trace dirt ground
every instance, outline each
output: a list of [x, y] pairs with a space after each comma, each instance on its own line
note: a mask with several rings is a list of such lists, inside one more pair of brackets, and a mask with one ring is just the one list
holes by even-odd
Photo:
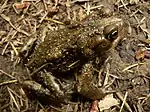
[[29, 99], [25, 94], [19, 82], [21, 82], [30, 77], [30, 73], [24, 66], [21, 62], [21, 57], [19, 57], [19, 53], [23, 47], [27, 45], [28, 40], [35, 34], [38, 38], [42, 35], [40, 27], [47, 25], [49, 29], [57, 30], [58, 27], [62, 27], [62, 24], [66, 18], [75, 21], [81, 21], [89, 15], [99, 9], [103, 6], [105, 6], [111, 9], [115, 15], [117, 15], [122, 18], [128, 25], [127, 29], [127, 33], [124, 39], [117, 47], [106, 64], [101, 74], [102, 80], [108, 80], [109, 86], [108, 90], [114, 90], [113, 94], [114, 98], [120, 103], [116, 106], [114, 106], [102, 111], [107, 112], [150, 112], [150, 1], [148, 0], [1, 0], [0, 3], [0, 112], [58, 112], [78, 112], [82, 111], [84, 112], [88, 111], [93, 112], [98, 112], [97, 102], [95, 108], [92, 104], [92, 102], [87, 100], [83, 102], [80, 96], [78, 102], [70, 103], [67, 105], [62, 104], [62, 105], [58, 107], [50, 105], [43, 105], [38, 101]]

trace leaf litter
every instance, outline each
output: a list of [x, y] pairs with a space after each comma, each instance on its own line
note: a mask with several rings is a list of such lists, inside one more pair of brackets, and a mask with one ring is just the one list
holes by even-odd
[[[14, 0], [2, 0], [0, 3], [0, 54], [0, 73], [1, 77], [0, 82], [0, 94], [1, 92], [0, 101], [0, 111], [8, 111], [12, 112], [16, 111], [28, 111], [37, 112], [44, 111], [42, 112], [53, 111], [75, 111], [73, 112], [82, 111], [86, 111], [97, 112], [102, 110], [110, 112], [114, 110], [117, 112], [125, 111], [128, 112], [141, 111], [146, 112], [150, 111], [150, 71], [149, 72], [150, 64], [149, 60], [150, 56], [150, 22], [149, 18], [150, 14], [148, 13], [150, 6], [148, 1], [140, 0], [115, 0], [104, 0], [100, 1], [94, 0], [93, 1], [85, 0], [22, 0], [18, 2]], [[27, 78], [30, 78], [29, 71], [15, 64], [18, 59], [18, 55], [20, 51], [24, 52], [28, 47], [28, 40], [32, 40], [30, 35], [38, 34], [41, 25], [47, 25], [52, 30], [56, 30], [64, 24], [63, 18], [72, 20], [81, 21], [94, 12], [100, 8], [105, 5], [109, 7], [114, 10], [114, 12], [126, 20], [130, 27], [130, 31], [125, 40], [123, 41], [122, 45], [118, 46], [118, 54], [112, 55], [118, 57], [114, 59], [111, 58], [107, 60], [110, 65], [105, 66], [100, 70], [98, 70], [99, 74], [99, 81], [101, 86], [105, 86], [110, 92], [107, 97], [101, 100], [82, 102], [82, 98], [75, 103], [70, 103], [66, 106], [65, 104], [60, 107], [50, 106], [46, 106], [41, 104], [37, 101], [28, 99], [24, 93], [22, 87], [20, 86], [20, 82]], [[134, 55], [130, 55], [129, 50], [134, 51]], [[36, 38], [32, 37], [33, 41]], [[123, 43], [128, 43], [129, 47], [128, 45]], [[109, 63], [109, 60], [113, 61]], [[127, 60], [130, 59], [130, 62]], [[138, 76], [139, 82], [137, 79]], [[126, 53], [120, 52], [122, 51]]]

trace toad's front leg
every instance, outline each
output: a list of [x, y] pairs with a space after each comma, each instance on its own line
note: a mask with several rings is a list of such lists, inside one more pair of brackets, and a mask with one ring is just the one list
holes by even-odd
[[77, 76], [77, 82], [76, 84], [77, 92], [82, 95], [88, 98], [93, 100], [105, 98], [103, 97], [107, 94], [105, 92], [102, 88], [98, 88], [96, 85], [95, 83], [94, 85], [93, 79], [93, 75], [94, 73], [92, 65], [92, 62], [90, 62], [86, 64], [82, 67], [80, 75]]
[[23, 82], [23, 86], [24, 90], [26, 90], [28, 95], [35, 98], [42, 102], [47, 103], [47, 104], [53, 101], [53, 105], [55, 103], [67, 103], [72, 98], [73, 88], [74, 82], [70, 82], [70, 83], [63, 81], [61, 81], [55, 77], [50, 73], [48, 72], [43, 72], [45, 73], [41, 72], [43, 73], [38, 73], [38, 74], [33, 76], [32, 79], [36, 81], [32, 81], [28, 80]]

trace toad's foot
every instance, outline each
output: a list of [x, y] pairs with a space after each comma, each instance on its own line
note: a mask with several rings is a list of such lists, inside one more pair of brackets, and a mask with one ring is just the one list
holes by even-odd
[[22, 83], [24, 90], [26, 90], [29, 96], [36, 98], [40, 101], [44, 103], [48, 104], [48, 103], [53, 101], [53, 103], [66, 103], [71, 100], [73, 92], [74, 85], [73, 82], [71, 82], [69, 83], [64, 81], [62, 82], [58, 79], [49, 73], [47, 72], [43, 73], [39, 73], [38, 75], [35, 75], [38, 77], [34, 77], [36, 81], [35, 83], [35, 81], [31, 81], [29, 80], [25, 81]]

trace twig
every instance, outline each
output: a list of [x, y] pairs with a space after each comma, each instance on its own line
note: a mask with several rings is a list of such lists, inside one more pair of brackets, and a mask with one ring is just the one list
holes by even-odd
[[9, 91], [15, 95], [17, 97], [21, 99], [23, 98], [16, 93], [16, 92], [9, 88]]
[[2, 70], [0, 70], [0, 72], [4, 74], [13, 79], [14, 79], [16, 78], [11, 75], [7, 73]]
[[37, 12], [30, 15], [35, 16], [40, 15], [43, 11], [44, 10], [41, 10]]
[[0, 86], [9, 84], [14, 83], [18, 82], [16, 81], [18, 80], [11, 80], [9, 81], [8, 81], [0, 83]]
[[45, 10], [47, 11], [47, 5], [45, 0], [42, 0], [44, 5]]
[[131, 65], [123, 69], [122, 72], [124, 72], [130, 69], [139, 65], [143, 65], [145, 63], [137, 63], [132, 65]]
[[47, 63], [45, 64], [44, 64], [38, 68], [34, 70], [31, 74], [31, 76], [38, 72], [39, 71], [46, 66], [52, 63]]
[[98, 78], [98, 84], [101, 88], [102, 84], [102, 73], [104, 70], [104, 66], [102, 66], [98, 72], [99, 73]]
[[70, 19], [71, 19], [70, 11], [71, 13], [70, 4], [70, 0], [67, 0], [66, 4], [67, 10], [67, 16], [68, 14], [67, 18]]
[[33, 34], [36, 33], [37, 25], [37, 21], [35, 19], [34, 23]]
[[[64, 112], [64, 111], [64, 110], [58, 108], [51, 105], [50, 106], [50, 107], [59, 112]], [[66, 112], [67, 112], [69, 111], [65, 111]]]
[[28, 33], [23, 30], [16, 28], [11, 22], [10, 20], [9, 23], [11, 27], [12, 25], [12, 29], [13, 28], [17, 31], [26, 35], [27, 36], [28, 36], [32, 35]]
[[62, 24], [63, 26], [64, 23], [57, 20], [55, 20], [51, 18], [44, 18], [44, 20], [51, 21], [58, 24]]
[[39, 22], [39, 23], [43, 23], [42, 22], [46, 16], [47, 16], [48, 12], [46, 12]]
[[106, 86], [108, 84], [109, 74], [110, 76], [109, 72], [110, 66], [108, 63], [106, 67], [107, 71], [106, 69], [106, 75], [104, 81], [103, 86]]
[[[29, 110], [29, 105], [28, 98], [26, 98], [25, 103], [26, 108], [20, 112], [27, 112], [28, 108]], [[35, 112], [36, 112], [36, 111], [35, 110]]]
[[0, 10], [0, 14], [5, 10], [2, 10], [6, 7], [8, 0], [5, 0], [4, 4], [1, 6]]
[[30, 32], [32, 32], [32, 28], [30, 20], [27, 18], [26, 20], [28, 25], [29, 25]]
[[[118, 5], [118, 9], [122, 7], [124, 7], [127, 11], [131, 11], [125, 6], [129, 4], [127, 3], [125, 4], [123, 0], [119, 0], [114, 4]], [[118, 4], [120, 3], [120, 1], [122, 5], [119, 6]]]
[[134, 16], [136, 13], [141, 12], [142, 14], [142, 11], [138, 9], [130, 15], [130, 17]]
[[103, 7], [105, 5], [100, 5], [92, 7], [89, 9], [91, 10]]
[[150, 98], [150, 92], [144, 99], [141, 104], [145, 104], [143, 103]]
[[20, 14], [19, 13], [16, 8], [14, 3], [12, 6], [16, 14]]
[[87, 4], [87, 10], [86, 14], [89, 15], [90, 13], [90, 5], [88, 1]]
[[[13, 43], [9, 41], [14, 38], [17, 33], [17, 31], [14, 32], [10, 39], [9, 38], [11, 32], [12, 34], [12, 29], [8, 34], [6, 38], [6, 41], [8, 41], [4, 48], [5, 49], [3, 49], [1, 54], [4, 55], [5, 52], [9, 44]], [[14, 47], [13, 45], [12, 47]]]
[[144, 17], [140, 20], [139, 25], [143, 23], [146, 18], [147, 17]]
[[19, 111], [20, 111], [20, 107], [16, 101], [16, 100], [12, 93], [10, 92], [10, 88], [8, 86], [7, 89], [9, 93], [11, 98], [18, 110]]
[[125, 101], [124, 100], [124, 99], [121, 93], [119, 92], [116, 93], [119, 98], [123, 101], [124, 101], [124, 104], [126, 106], [129, 111], [129, 112], [133, 112], [127, 102]]
[[44, 106], [38, 101], [37, 101], [39, 106], [44, 110], [45, 110]]
[[126, 10], [128, 10], [128, 7], [127, 9], [126, 5], [123, 0], [120, 0], [120, 1]]
[[123, 107], [126, 101], [126, 99], [128, 94], [127, 90], [126, 92], [123, 100], [123, 103], [122, 104], [119, 112], [122, 112]]
[[1, 55], [5, 55], [4, 54], [9, 44], [9, 42], [7, 42], [7, 43], [2, 51]]
[[24, 0], [24, 2], [36, 2], [38, 0]]
[[70, 68], [79, 62], [81, 61], [79, 60], [78, 60], [74, 62], [69, 65], [68, 64], [68, 68]]
[[18, 53], [19, 54], [17, 50], [11, 41], [10, 44], [18, 57]]
[[134, 104], [133, 105], [133, 106], [135, 110], [135, 112], [139, 112]]
[[11, 27], [15, 29], [15, 30], [28, 36], [32, 35], [28, 33], [23, 30], [22, 31], [19, 27], [19, 29], [14, 26], [10, 20], [10, 18], [3, 14], [1, 14], [1, 17], [9, 23]]

